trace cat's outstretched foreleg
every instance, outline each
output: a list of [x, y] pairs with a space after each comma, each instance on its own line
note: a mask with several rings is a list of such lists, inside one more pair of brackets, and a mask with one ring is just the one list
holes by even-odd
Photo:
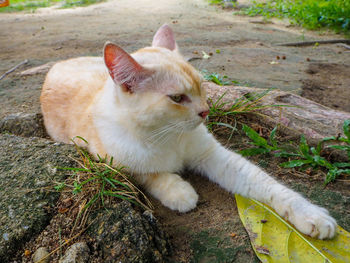
[[160, 200], [163, 205], [173, 210], [177, 210], [181, 212], [187, 212], [195, 208], [198, 200], [198, 195], [190, 184], [182, 179], [179, 175], [171, 173], [159, 173], [155, 174], [151, 174], [141, 175], [136, 176], [136, 180], [152, 195], [157, 199]]
[[303, 233], [320, 239], [331, 238], [335, 235], [336, 221], [329, 215], [327, 210], [311, 203], [304, 198], [299, 194], [289, 189], [272, 178], [259, 168], [240, 155], [227, 150], [215, 141], [209, 143], [210, 147], [204, 147], [207, 149], [197, 153], [200, 159], [196, 161], [197, 169], [225, 189], [233, 193], [237, 193], [257, 200], [266, 203], [272, 207], [282, 216], [295, 225], [297, 229]]

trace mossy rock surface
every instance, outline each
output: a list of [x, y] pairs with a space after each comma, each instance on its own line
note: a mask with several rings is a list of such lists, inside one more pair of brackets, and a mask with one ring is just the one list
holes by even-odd
[[61, 167], [71, 167], [75, 163], [69, 156], [76, 156], [76, 151], [73, 146], [53, 142], [45, 139], [37, 138], [26, 138], [5, 134], [0, 134], [0, 220], [1, 224], [0, 229], [0, 262], [8, 262], [16, 251], [22, 248], [24, 242], [39, 233], [48, 223], [52, 215], [50, 211], [54, 211], [54, 207], [60, 194], [53, 189], [55, 182], [61, 182], [65, 179], [67, 172], [56, 168]]
[[101, 262], [127, 262], [144, 263], [167, 262], [171, 252], [171, 248], [167, 237], [164, 232], [160, 229], [156, 219], [149, 213], [142, 213], [134, 209], [129, 202], [124, 201], [119, 204], [107, 209], [102, 209], [93, 214], [89, 219], [93, 222], [89, 231], [89, 235], [96, 240], [97, 249]]

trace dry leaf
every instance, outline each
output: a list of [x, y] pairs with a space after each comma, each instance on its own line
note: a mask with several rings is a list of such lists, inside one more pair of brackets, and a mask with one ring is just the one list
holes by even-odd
[[350, 262], [350, 234], [340, 227], [337, 227], [337, 233], [336, 237], [330, 240], [322, 240], [314, 239], [299, 232], [289, 223], [282, 218], [271, 208], [255, 200], [245, 198], [235, 194], [238, 209], [241, 220], [249, 235], [251, 242], [253, 248], [261, 262], [310, 262], [315, 263], [319, 262], [342, 263], [346, 263]]
[[59, 208], [58, 211], [61, 215], [62, 214], [66, 213], [69, 209], [70, 208]]

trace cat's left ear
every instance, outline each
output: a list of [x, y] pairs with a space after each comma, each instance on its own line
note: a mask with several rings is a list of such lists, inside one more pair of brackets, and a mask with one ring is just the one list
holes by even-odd
[[177, 45], [175, 39], [174, 34], [171, 28], [166, 24], [164, 24], [164, 25], [160, 27], [156, 33], [153, 38], [152, 46], [155, 47], [161, 47], [166, 48], [172, 51], [175, 50], [177, 50]]
[[140, 65], [137, 61], [125, 51], [121, 48], [113, 43], [107, 42], [104, 47], [104, 60], [107, 67], [110, 75], [116, 84], [120, 85], [123, 91], [127, 92], [132, 93], [143, 88], [139, 85], [147, 78], [151, 77], [152, 73], [150, 70], [146, 69]]

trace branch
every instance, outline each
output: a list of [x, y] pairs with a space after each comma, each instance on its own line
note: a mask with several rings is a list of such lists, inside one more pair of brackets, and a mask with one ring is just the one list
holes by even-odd
[[350, 44], [350, 40], [346, 39], [331, 39], [333, 40], [328, 40], [310, 41], [299, 42], [285, 43], [280, 43], [275, 45], [280, 46], [297, 46], [295, 47], [308, 46], [315, 45], [316, 43], [321, 44], [330, 44], [339, 43]]
[[340, 44], [337, 44], [337, 46], [340, 46], [350, 50], [350, 46], [346, 44], [342, 43], [338, 43]]
[[18, 64], [13, 67], [2, 75], [1, 74], [0, 80], [1, 80], [6, 76], [14, 71], [21, 66], [29, 62], [28, 61], [27, 59]]

